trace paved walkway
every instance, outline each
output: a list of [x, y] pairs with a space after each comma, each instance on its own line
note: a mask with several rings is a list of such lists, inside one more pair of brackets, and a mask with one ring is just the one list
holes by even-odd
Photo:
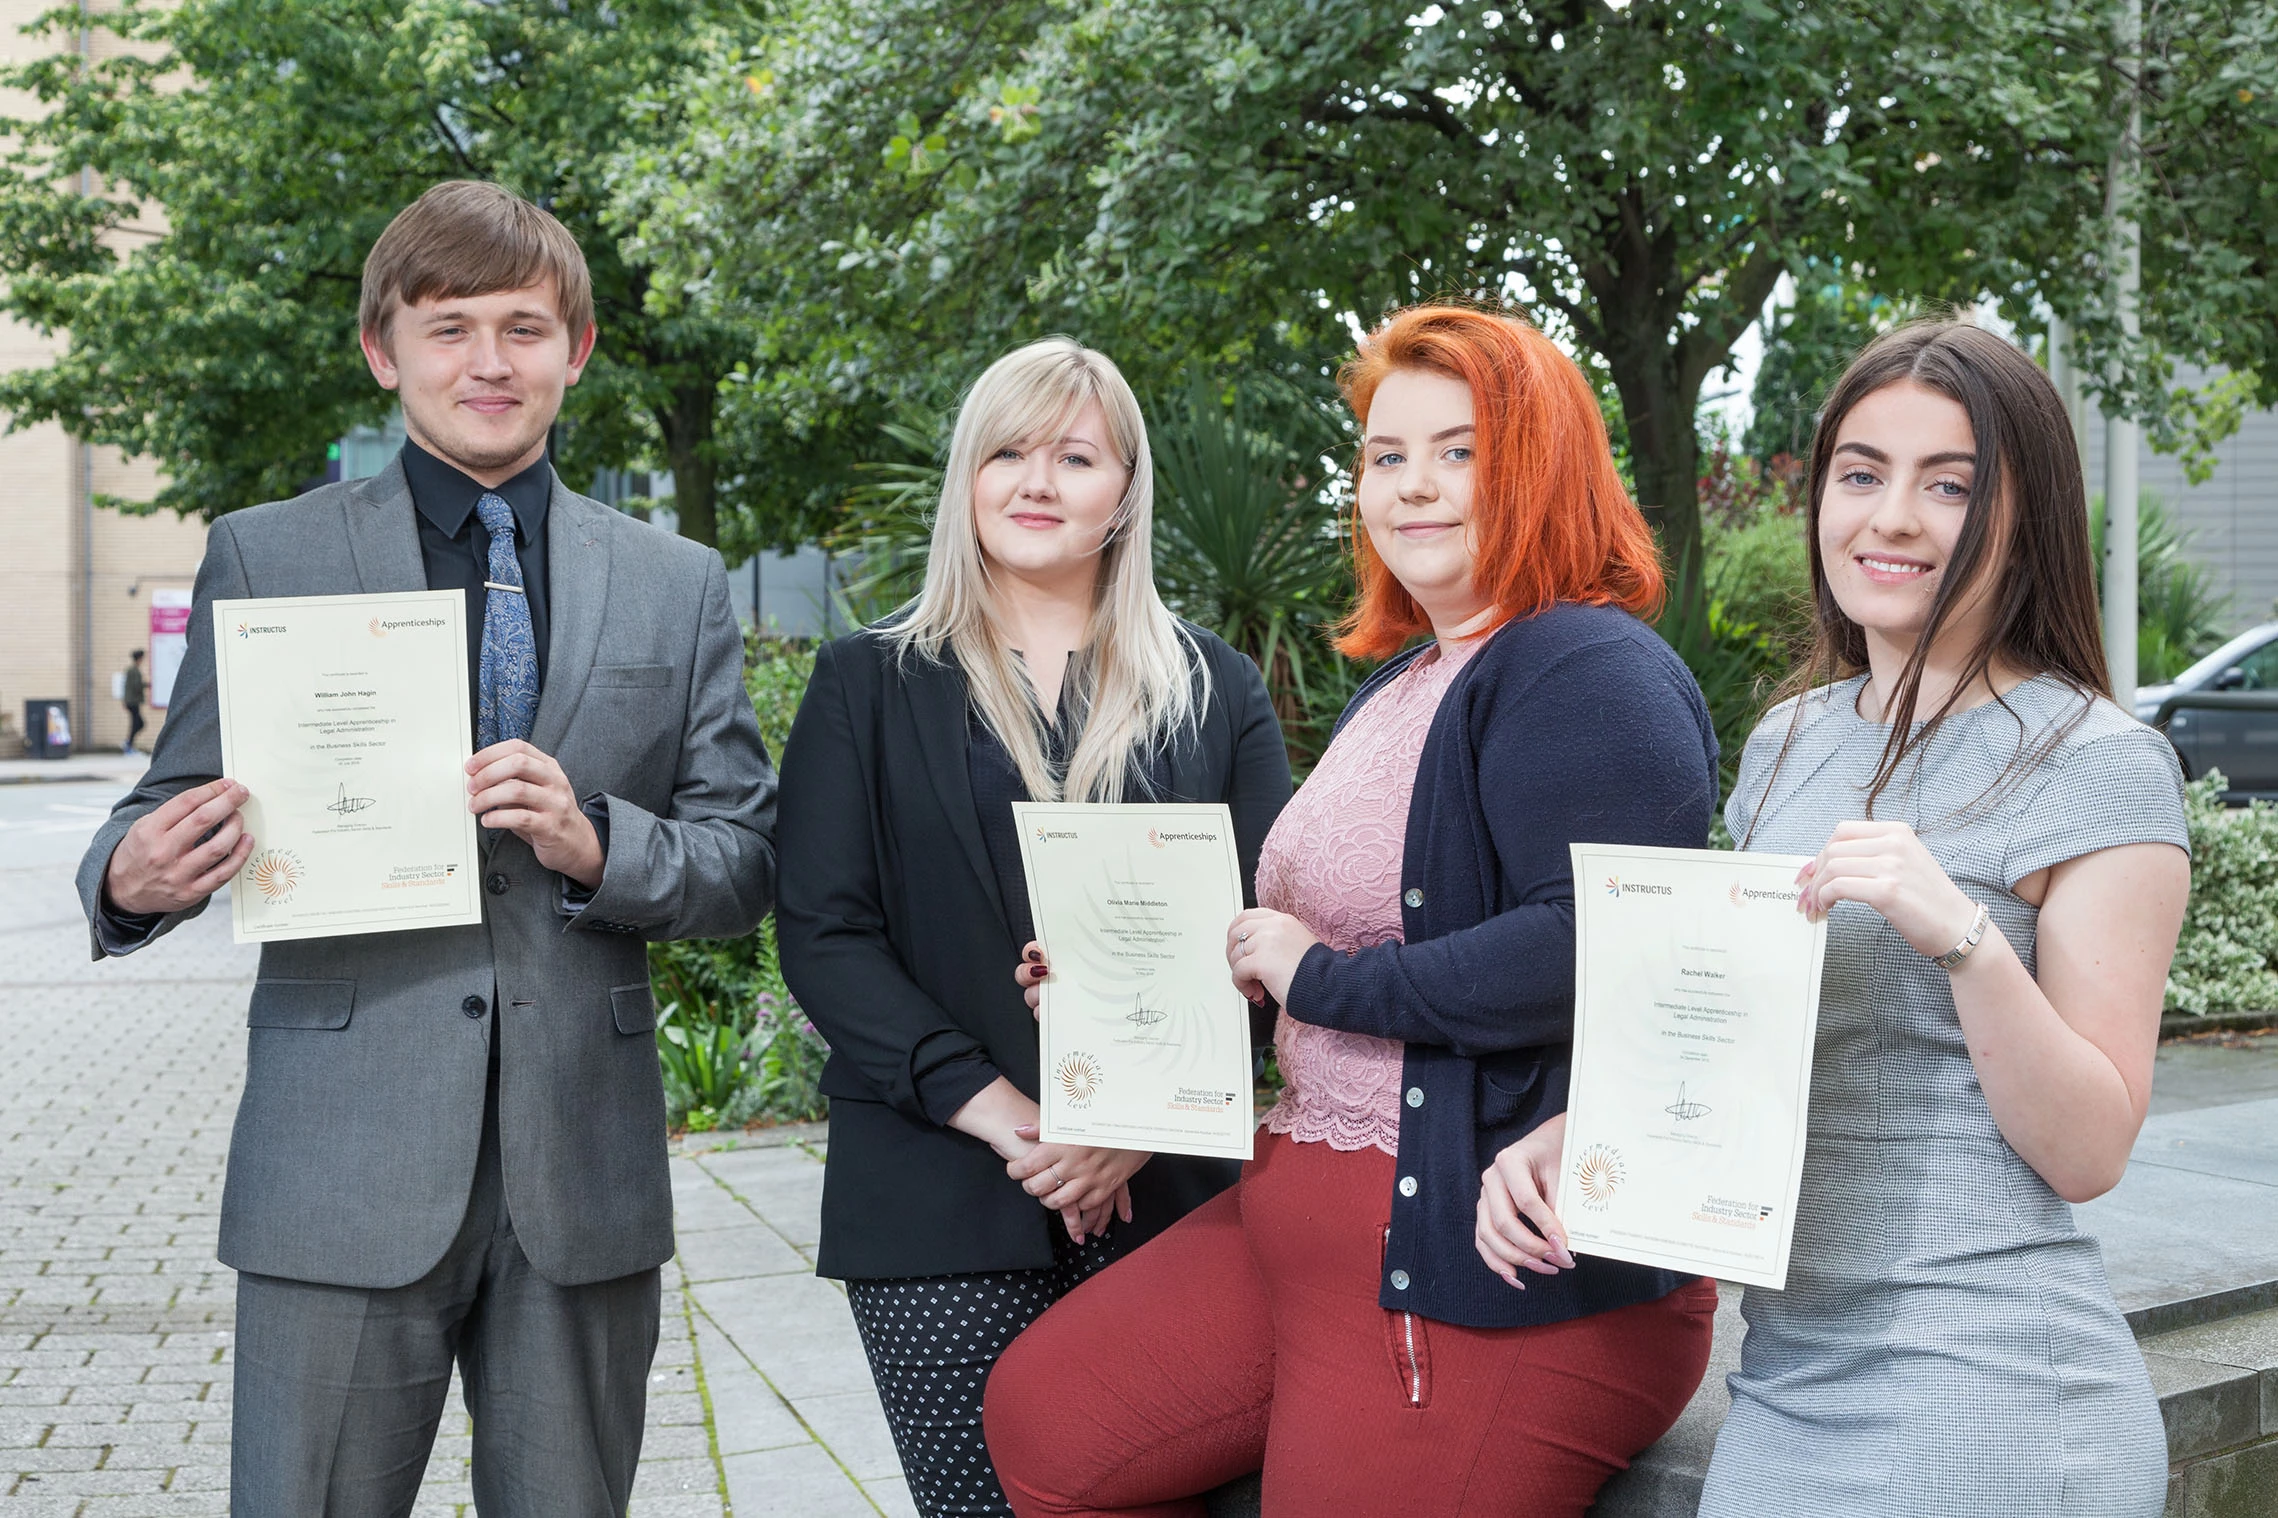
[[[119, 783], [0, 786], [0, 1324], [0, 1508], [11, 1518], [218, 1518], [226, 1512], [234, 1279], [214, 1258], [223, 1163], [242, 1075], [244, 1007], [256, 951], [230, 943], [226, 900], [146, 953], [94, 965], [70, 879], [84, 843], [120, 787]], [[675, 1159], [685, 1255], [667, 1267], [662, 1330], [632, 1518], [726, 1518], [768, 1518], [911, 1512], [839, 1290], [810, 1276], [820, 1151], [779, 1142]], [[471, 1514], [468, 1422], [455, 1390], [417, 1508], [421, 1518]]]

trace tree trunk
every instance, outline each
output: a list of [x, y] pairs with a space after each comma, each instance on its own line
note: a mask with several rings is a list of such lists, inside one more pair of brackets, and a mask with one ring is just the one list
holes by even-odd
[[709, 449], [714, 427], [716, 388], [708, 383], [674, 390], [670, 407], [662, 408], [656, 414], [674, 481], [674, 502], [680, 535], [708, 546], [718, 546], [715, 494], [716, 466]]
[[1624, 409], [1637, 500], [1661, 545], [1668, 574], [1669, 594], [1664, 623], [1680, 627], [1695, 625], [1705, 607], [1703, 549], [1699, 505], [1700, 448], [1695, 423], [1700, 385], [1682, 374], [1679, 357], [1663, 330], [1653, 327], [1635, 331], [1609, 330], [1606, 358]]

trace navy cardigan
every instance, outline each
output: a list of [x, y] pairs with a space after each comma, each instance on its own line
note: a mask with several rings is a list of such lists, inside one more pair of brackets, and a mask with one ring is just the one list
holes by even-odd
[[[1566, 1108], [1570, 1073], [1575, 957], [1570, 842], [1703, 847], [1716, 792], [1716, 740], [1705, 704], [1687, 668], [1652, 630], [1618, 609], [1563, 603], [1497, 630], [1456, 677], [1434, 716], [1418, 766], [1405, 834], [1401, 879], [1404, 940], [1345, 953], [1317, 944], [1299, 962], [1285, 1005], [1296, 1020], [1405, 1043], [1398, 1158], [1379, 1304], [1462, 1326], [1491, 1328], [1559, 1322], [1661, 1297], [1692, 1277], [1589, 1256], [1558, 1276], [1527, 1276], [1521, 1293], [1490, 1272], [1474, 1250], [1475, 1216], [1483, 1172], [1500, 1150]], [[1358, 692], [1339, 725], [1414, 658], [1419, 649], [1386, 664]]]

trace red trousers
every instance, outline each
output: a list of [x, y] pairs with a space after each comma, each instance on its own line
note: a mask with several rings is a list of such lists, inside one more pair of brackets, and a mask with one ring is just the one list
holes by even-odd
[[1582, 1515], [1604, 1482], [1673, 1424], [1706, 1370], [1715, 1300], [1713, 1283], [1698, 1281], [1663, 1299], [1559, 1324], [1478, 1330], [1381, 1309], [1377, 1290], [1395, 1161], [1375, 1148], [1352, 1153], [1267, 1134], [1240, 1184], [1051, 1307], [998, 1361], [984, 1397], [987, 1443], [1005, 1493], [1019, 1518], [1105, 1514], [1204, 1518], [1199, 1493], [1263, 1466], [1264, 1515]]

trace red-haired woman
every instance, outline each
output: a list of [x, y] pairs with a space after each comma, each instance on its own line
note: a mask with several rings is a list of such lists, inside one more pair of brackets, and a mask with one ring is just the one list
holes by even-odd
[[1276, 1043], [1287, 1087], [1241, 1183], [1049, 1310], [1000, 1361], [985, 1398], [989, 1450], [1016, 1513], [1201, 1515], [1200, 1492], [1263, 1465], [1265, 1513], [1582, 1514], [1606, 1479], [1671, 1425], [1704, 1373], [1715, 1294], [1707, 1281], [1591, 1258], [1513, 1291], [1473, 1248], [1479, 1176], [1500, 1149], [1565, 1108], [1572, 1012], [1572, 840], [1701, 846], [1715, 795], [1715, 739], [1700, 694], [1683, 666], [1635, 614], [1654, 607], [1663, 587], [1649, 530], [1619, 482], [1592, 391], [1570, 359], [1523, 321], [1468, 308], [1427, 306], [1399, 312], [1368, 339], [1341, 379], [1364, 433], [1357, 487], [1359, 600], [1340, 646], [1353, 656], [1391, 659], [1361, 688], [1318, 767], [1272, 829], [1257, 874], [1260, 907], [1236, 918], [1226, 944], [1237, 985], [1281, 1004]]

